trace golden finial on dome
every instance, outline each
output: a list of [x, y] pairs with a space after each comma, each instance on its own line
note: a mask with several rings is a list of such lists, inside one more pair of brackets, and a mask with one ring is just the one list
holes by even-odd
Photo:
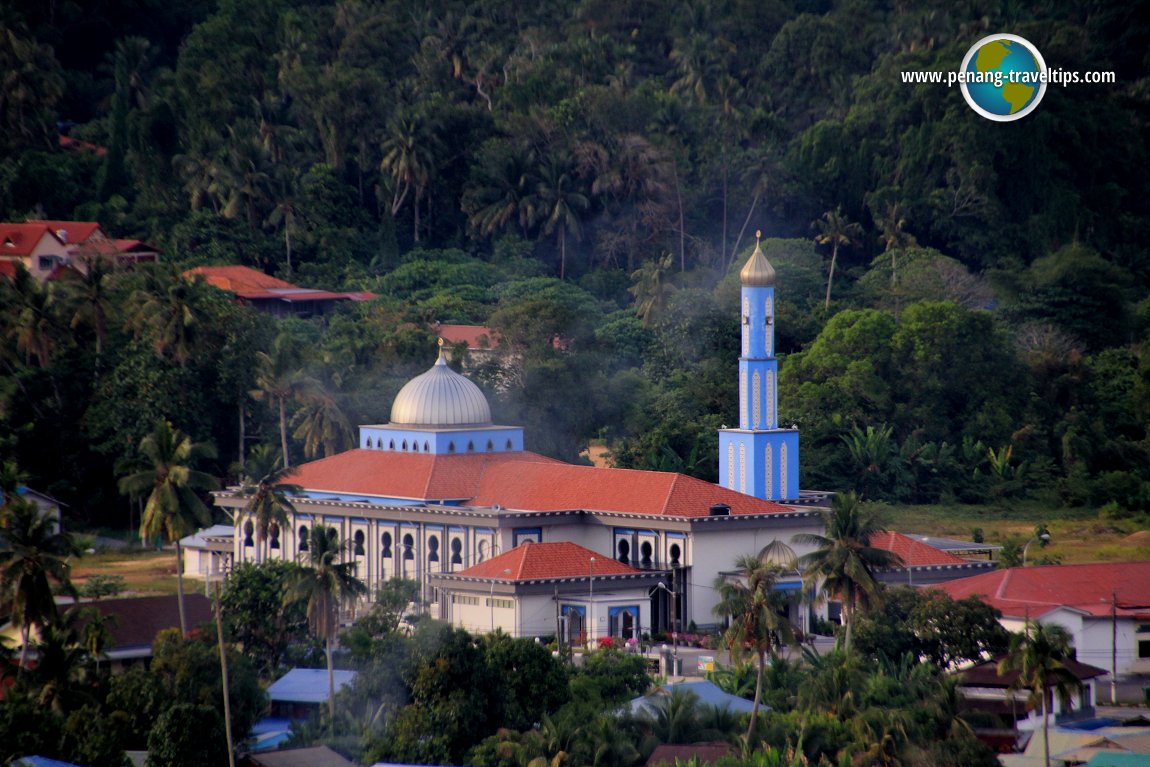
[[750, 257], [740, 272], [741, 283], [745, 287], [773, 287], [775, 280], [775, 271], [764, 256], [761, 246], [761, 230], [756, 230], [756, 243], [755, 248]]

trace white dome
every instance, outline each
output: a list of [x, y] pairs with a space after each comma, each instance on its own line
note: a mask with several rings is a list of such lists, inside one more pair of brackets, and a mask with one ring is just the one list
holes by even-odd
[[431, 369], [409, 381], [400, 391], [393, 402], [390, 420], [392, 424], [402, 425], [435, 427], [491, 424], [490, 407], [483, 393], [473, 382], [452, 370], [447, 364], [441, 348], [438, 359]]

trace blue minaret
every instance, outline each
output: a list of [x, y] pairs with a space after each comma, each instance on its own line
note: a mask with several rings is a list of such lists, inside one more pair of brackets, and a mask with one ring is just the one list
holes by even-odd
[[799, 438], [797, 429], [778, 429], [777, 391], [778, 367], [774, 345], [774, 292], [775, 272], [763, 254], [759, 240], [762, 234], [756, 231], [756, 247], [741, 271], [741, 354], [739, 362], [739, 428], [719, 431], [719, 484], [761, 499], [774, 500], [799, 498]]

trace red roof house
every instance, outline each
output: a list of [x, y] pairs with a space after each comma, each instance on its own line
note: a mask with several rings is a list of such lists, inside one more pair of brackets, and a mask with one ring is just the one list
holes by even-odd
[[996, 566], [993, 561], [964, 558], [932, 546], [927, 540], [923, 540], [892, 531], [885, 531], [872, 537], [870, 542], [873, 547], [889, 551], [898, 557], [902, 565], [878, 574], [879, 581], [893, 585], [900, 584], [916, 586], [933, 585], [960, 578], [965, 578], [975, 574], [994, 570]]
[[234, 295], [238, 300], [259, 310], [279, 317], [290, 316], [304, 317], [321, 316], [329, 312], [335, 303], [350, 300], [356, 301], [371, 300], [376, 295], [367, 291], [353, 291], [339, 292], [302, 288], [248, 267], [231, 265], [199, 267], [184, 272], [185, 278], [202, 277], [208, 284]]
[[1116, 657], [1118, 676], [1150, 673], [1150, 562], [1129, 562], [1039, 566], [1009, 568], [948, 582], [938, 587], [955, 599], [977, 596], [1003, 613], [1001, 621], [1009, 630], [1022, 631], [1027, 620], [1061, 625], [1071, 633], [1078, 661], [1109, 669]]

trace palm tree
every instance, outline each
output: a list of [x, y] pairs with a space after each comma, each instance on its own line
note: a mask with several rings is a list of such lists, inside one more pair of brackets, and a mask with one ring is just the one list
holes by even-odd
[[998, 674], [1018, 672], [1017, 678], [1011, 685], [1011, 689], [1021, 689], [1029, 692], [1028, 703], [1032, 705], [1039, 704], [1042, 712], [1045, 764], [1050, 767], [1049, 734], [1049, 705], [1052, 694], [1057, 694], [1064, 707], [1068, 707], [1074, 693], [1082, 688], [1081, 682], [1066, 668], [1065, 661], [1071, 658], [1071, 637], [1063, 627], [1028, 620], [1022, 633], [1011, 635], [1007, 654], [998, 664]]
[[288, 449], [288, 432], [287, 401], [297, 396], [306, 381], [300, 367], [301, 361], [298, 351], [287, 334], [280, 334], [274, 341], [270, 352], [256, 352], [256, 389], [250, 392], [253, 398], [261, 401], [265, 400], [275, 405], [278, 411], [283, 462], [285, 467], [290, 466], [290, 459]]
[[281, 530], [289, 528], [289, 515], [296, 512], [289, 496], [302, 493], [301, 487], [283, 482], [295, 470], [282, 466], [281, 456], [274, 453], [270, 446], [261, 444], [252, 449], [245, 467], [239, 494], [247, 499], [243, 511], [248, 518], [254, 518], [257, 541], [257, 555], [261, 552], [273, 525]]
[[56, 519], [42, 514], [36, 505], [18, 498], [10, 502], [6, 524], [0, 527], [0, 605], [9, 613], [12, 624], [21, 631], [21, 649], [18, 675], [25, 665], [31, 626], [43, 627], [57, 620], [58, 614], [52, 587], [53, 580], [65, 593], [75, 594], [70, 579], [69, 557], [80, 555], [80, 550], [69, 533], [59, 532]]
[[830, 245], [832, 249], [824, 307], [824, 311], [829, 310], [829, 304], [833, 279], [837, 263], [837, 257], [840, 246], [848, 246], [854, 244], [862, 234], [860, 225], [850, 220], [842, 213], [841, 204], [833, 211], [827, 211], [811, 225], [817, 229], [816, 240], [820, 245]]
[[580, 214], [589, 208], [589, 199], [576, 188], [576, 179], [569, 169], [571, 164], [569, 157], [546, 163], [541, 170], [540, 179], [536, 186], [536, 195], [540, 207], [539, 211], [543, 220], [543, 234], [549, 235], [555, 232], [560, 248], [561, 261], [560, 272], [560, 279], [565, 278], [566, 250], [566, 242], [568, 230], [577, 241], [582, 239], [582, 231]]
[[34, 357], [39, 368], [47, 368], [56, 346], [55, 332], [54, 295], [50, 285], [42, 285], [21, 265], [16, 268], [16, 274], [1, 296], [9, 320], [5, 323], [7, 340], [13, 341], [17, 353], [23, 356], [25, 364], [30, 366]]
[[201, 281], [189, 282], [170, 269], [154, 278], [148, 288], [136, 292], [132, 300], [138, 307], [131, 321], [137, 337], [149, 337], [157, 355], [171, 354], [172, 358], [183, 368], [193, 354], [196, 330], [203, 324], [203, 313], [200, 299]]
[[356, 562], [340, 562], [349, 546], [340, 544], [338, 530], [318, 523], [310, 530], [308, 551], [302, 554], [302, 568], [293, 575], [286, 585], [284, 604], [306, 601], [309, 627], [316, 636], [324, 640], [329, 684], [329, 725], [334, 727], [335, 707], [334, 694], [333, 646], [339, 623], [339, 608], [346, 601], [360, 597], [367, 593], [367, 587], [355, 574]]
[[390, 211], [393, 219], [398, 213], [410, 193], [413, 198], [413, 236], [416, 243], [420, 242], [420, 202], [425, 195], [435, 163], [435, 156], [440, 144], [433, 125], [423, 116], [406, 115], [389, 122], [382, 146], [383, 156], [380, 169], [391, 176], [394, 183], [393, 196]]
[[720, 598], [713, 611], [717, 617], [730, 616], [730, 622], [723, 639], [736, 663], [748, 652], [753, 653], [757, 663], [757, 670], [754, 699], [746, 736], [749, 748], [762, 698], [766, 656], [775, 655], [783, 645], [796, 643], [795, 630], [786, 616], [789, 599], [786, 593], [775, 588], [780, 576], [791, 568], [772, 560], [769, 556], [743, 555], [736, 562], [738, 576], [734, 578], [719, 576], [713, 585]]
[[184, 600], [182, 552], [180, 539], [212, 521], [210, 512], [195, 491], [215, 490], [220, 485], [215, 477], [193, 468], [197, 461], [216, 457], [215, 447], [207, 443], [197, 443], [164, 419], [155, 425], [153, 432], [142, 439], [139, 448], [142, 457], [137, 470], [119, 480], [119, 490], [135, 499], [147, 498], [141, 519], [140, 536], [142, 540], [150, 540], [162, 535], [176, 547], [178, 599], [181, 633], [186, 636], [188, 631]]
[[308, 388], [298, 396], [301, 406], [292, 419], [292, 424], [297, 426], [292, 436], [303, 441], [303, 449], [306, 457], [314, 459], [321, 451], [325, 457], [339, 452], [352, 442], [354, 435], [350, 423], [333, 396], [318, 385]]
[[875, 519], [862, 511], [857, 493], [835, 495], [830, 508], [822, 511], [825, 528], [824, 535], [805, 533], [794, 536], [793, 542], [800, 545], [815, 546], [815, 550], [800, 558], [799, 563], [808, 581], [818, 584], [824, 595], [838, 595], [842, 601], [845, 650], [850, 651], [853, 618], [857, 608], [867, 609], [881, 601], [880, 586], [874, 576], [874, 570], [900, 565], [901, 561], [894, 553], [870, 546], [870, 538], [883, 530]]
[[667, 278], [673, 264], [673, 255], [666, 252], [663, 257], [645, 261], [643, 265], [630, 276], [634, 283], [628, 290], [635, 297], [637, 314], [642, 320], [645, 327], [649, 327], [654, 319], [660, 316], [675, 288]]
[[90, 327], [95, 336], [95, 349], [97, 357], [101, 355], [104, 342], [107, 336], [109, 314], [112, 309], [112, 302], [109, 292], [109, 270], [105, 260], [97, 257], [85, 258], [83, 274], [79, 279], [61, 284], [65, 286], [66, 294], [74, 307], [69, 327], [74, 330], [82, 326]]

